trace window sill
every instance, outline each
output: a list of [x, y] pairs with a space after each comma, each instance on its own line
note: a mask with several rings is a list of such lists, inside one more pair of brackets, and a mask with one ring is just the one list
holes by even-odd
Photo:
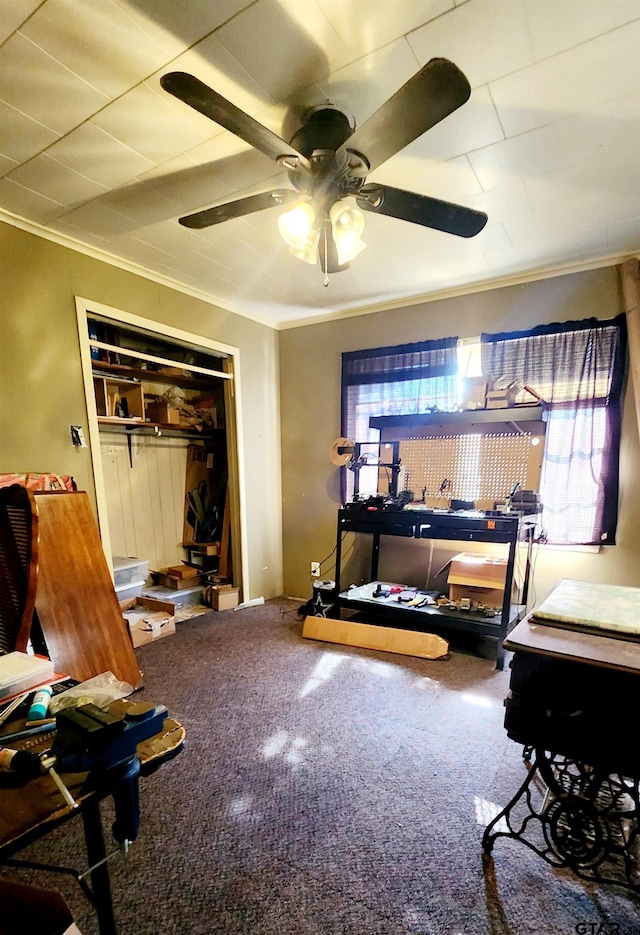
[[599, 553], [603, 547], [599, 545], [563, 545], [543, 543], [540, 544], [544, 546], [545, 551], [550, 550], [550, 551], [567, 552], [590, 553]]

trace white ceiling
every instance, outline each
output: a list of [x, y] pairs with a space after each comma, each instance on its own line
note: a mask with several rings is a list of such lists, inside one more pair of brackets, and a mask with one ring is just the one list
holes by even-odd
[[[246, 316], [280, 328], [369, 308], [387, 307], [498, 282], [611, 263], [640, 251], [640, 0], [3, 0], [0, 32], [0, 217], [119, 261]], [[169, 70], [188, 71], [287, 140], [308, 108], [331, 102], [360, 125], [432, 57], [448, 57], [466, 74], [472, 88], [470, 101], [369, 175], [369, 179], [486, 211], [490, 221], [477, 237], [467, 240], [383, 216], [365, 214], [365, 251], [324, 289], [321, 270], [292, 258], [277, 231], [277, 207], [197, 232], [178, 225], [177, 217], [251, 193], [291, 185], [274, 162], [160, 89], [159, 78]]]

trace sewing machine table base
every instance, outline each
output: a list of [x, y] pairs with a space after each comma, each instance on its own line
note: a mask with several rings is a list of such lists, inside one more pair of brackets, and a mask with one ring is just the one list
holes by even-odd
[[504, 836], [525, 845], [554, 867], [569, 869], [582, 879], [596, 882], [622, 885], [640, 894], [640, 836], [638, 826], [640, 815], [640, 781], [594, 769], [581, 762], [537, 748], [523, 783], [512, 799], [485, 829], [482, 841], [484, 853], [490, 854], [497, 839]]

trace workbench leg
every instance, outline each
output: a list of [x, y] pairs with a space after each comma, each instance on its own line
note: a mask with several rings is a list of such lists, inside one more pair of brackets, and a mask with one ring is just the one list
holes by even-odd
[[89, 866], [94, 868], [91, 872], [91, 881], [96, 913], [98, 919], [100, 935], [119, 935], [114, 915], [111, 888], [106, 853], [99, 801], [86, 802], [82, 811], [84, 826], [87, 855]]

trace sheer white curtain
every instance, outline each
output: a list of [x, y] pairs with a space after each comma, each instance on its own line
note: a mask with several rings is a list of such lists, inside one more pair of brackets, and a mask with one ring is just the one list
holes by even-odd
[[540, 493], [543, 506], [542, 522], [549, 542], [557, 544], [614, 544], [617, 524], [618, 474], [621, 415], [621, 398], [626, 352], [626, 318], [622, 315], [610, 320], [589, 320], [541, 326], [526, 332], [482, 335], [482, 364], [484, 374], [521, 381], [536, 391], [548, 404], [548, 421]]

